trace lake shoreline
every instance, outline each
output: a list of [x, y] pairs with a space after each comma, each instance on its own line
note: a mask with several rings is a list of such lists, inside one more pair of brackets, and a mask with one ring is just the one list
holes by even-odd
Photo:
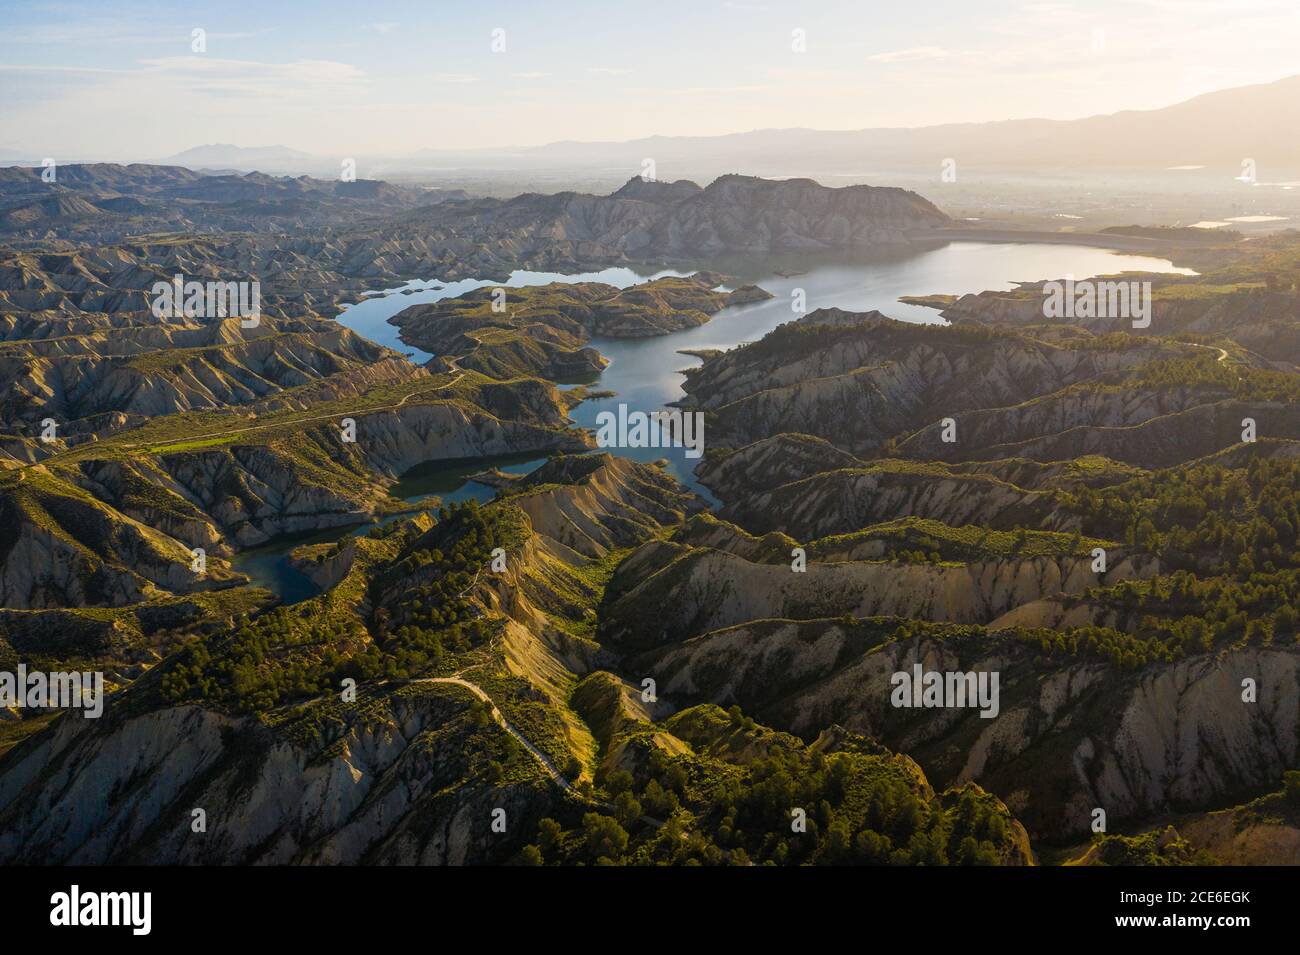
[[[1114, 273], [1116, 253], [1151, 252], [1166, 243], [1140, 237], [957, 229], [926, 231], [926, 239], [948, 231], [952, 236], [925, 247], [738, 257], [703, 264], [700, 268], [724, 273], [731, 282], [760, 284], [775, 296], [770, 300], [725, 308], [701, 325], [664, 335], [629, 339], [593, 338], [590, 343], [609, 361], [602, 373], [585, 386], [593, 390], [569, 411], [575, 426], [594, 430], [601, 411], [616, 411], [619, 404], [647, 412], [674, 408], [684, 398], [682, 356], [701, 362], [708, 356], [760, 339], [777, 326], [800, 317], [792, 308], [796, 292], [803, 292], [807, 313], [824, 306], [854, 311], [878, 310], [899, 321], [942, 323], [931, 308], [898, 300], [903, 297], [1010, 289], [1028, 272], [1038, 278], [1069, 273], [1078, 275]], [[413, 304], [457, 296], [484, 286], [518, 287], [556, 282], [596, 281], [624, 288], [679, 271], [640, 272], [623, 266], [573, 275], [516, 270], [505, 283], [482, 278], [448, 283], [440, 279], [415, 280], [395, 289], [376, 292], [343, 309], [334, 319], [357, 334], [402, 353], [412, 352], [387, 319]], [[496, 489], [472, 477], [496, 466], [492, 458], [427, 461], [405, 472], [393, 486], [393, 495], [411, 504], [414, 497], [437, 497], [443, 504], [471, 497], [484, 502], [495, 497]], [[693, 474], [698, 459], [686, 459], [683, 448], [609, 448], [610, 452], [645, 463], [667, 458], [669, 473], [714, 509], [722, 504]], [[281, 549], [273, 539], [255, 548], [260, 587], [280, 579], [296, 594], [303, 590], [287, 557], [301, 542], [289, 540]], [[1135, 270], [1190, 273], [1155, 254], [1133, 263]], [[506, 471], [542, 462], [525, 454], [501, 468]], [[379, 521], [339, 529], [335, 541]], [[422, 509], [416, 506], [384, 517], [388, 520]], [[231, 563], [239, 570], [240, 554]]]

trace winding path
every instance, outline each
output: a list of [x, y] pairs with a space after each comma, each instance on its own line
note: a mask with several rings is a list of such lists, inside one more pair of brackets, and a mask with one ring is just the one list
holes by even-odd
[[[512, 724], [505, 717], [486, 692], [479, 686], [456, 673], [449, 677], [427, 678], [416, 678], [410, 683], [452, 684], [466, 688], [476, 697], [489, 705], [492, 718], [503, 729], [517, 740], [543, 768], [551, 779], [563, 790], [586, 804], [609, 811], [616, 811], [613, 804], [585, 795], [567, 778], [561, 773], [548, 756], [530, 741]], [[642, 813], [640, 820], [657, 829], [665, 825], [665, 821]], [[679, 837], [686, 840], [687, 834], [683, 832]]]
[[[1179, 343], [1193, 347], [1216, 351], [1218, 354], [1216, 361], [1220, 363], [1225, 362], [1229, 357], [1229, 352], [1224, 348], [1217, 346], [1204, 345], [1199, 343], [1183, 341]], [[1242, 380], [1243, 377], [1238, 370], [1237, 375], [1238, 380]]]
[[486, 692], [480, 687], [457, 674], [449, 677], [415, 679], [411, 683], [428, 683], [455, 684], [466, 688], [475, 696], [490, 706], [490, 714], [497, 724], [522, 744], [544, 769], [554, 782], [564, 790], [582, 798], [572, 783], [561, 773], [548, 756], [532, 743], [515, 727], [507, 720]]
[[1218, 356], [1216, 361], [1221, 362], [1225, 361], [1229, 356], [1228, 351], [1222, 347], [1205, 345], [1191, 342], [1181, 342], [1185, 344], [1195, 347], [1214, 350], [1218, 352]]

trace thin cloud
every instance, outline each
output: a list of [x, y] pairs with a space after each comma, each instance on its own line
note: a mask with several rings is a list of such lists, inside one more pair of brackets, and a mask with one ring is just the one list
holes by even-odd
[[9, 64], [0, 64], [0, 72], [6, 72], [24, 74], [103, 74], [128, 75], [139, 71], [134, 70], [76, 66]]
[[350, 88], [365, 78], [364, 72], [351, 64], [327, 60], [302, 60], [280, 63], [239, 60], [190, 55], [147, 59], [140, 61], [148, 72], [165, 74], [180, 83], [196, 83], [204, 92], [265, 93], [282, 94], [287, 91], [304, 91], [337, 88]]
[[949, 51], [940, 47], [930, 46], [920, 46], [901, 50], [891, 51], [875, 54], [868, 57], [870, 61], [887, 63], [925, 60], [944, 59], [954, 55]]
[[[191, 27], [178, 28], [174, 31], [140, 30], [129, 29], [114, 21], [77, 19], [57, 23], [33, 25], [22, 32], [10, 33], [3, 38], [6, 42], [27, 45], [89, 45], [100, 46], [110, 44], [172, 44], [188, 48], [191, 41]], [[270, 28], [255, 31], [239, 32], [207, 31], [206, 38], [211, 41], [246, 39], [270, 33]]]
[[753, 85], [738, 85], [715, 87], [700, 86], [675, 88], [664, 91], [668, 93], [698, 95], [703, 94], [722, 94], [763, 92], [771, 90], [773, 87], [769, 85], [757, 84]]
[[0, 65], [0, 74], [12, 77], [13, 81], [50, 83], [50, 96], [56, 90], [65, 95], [113, 94], [125, 100], [146, 95], [147, 91], [164, 88], [173, 93], [187, 92], [209, 96], [239, 98], [293, 99], [354, 91], [364, 85], [366, 78], [364, 72], [351, 64], [325, 60], [303, 60], [281, 63], [225, 59], [202, 54], [141, 59], [134, 67], [108, 68], [58, 65]]

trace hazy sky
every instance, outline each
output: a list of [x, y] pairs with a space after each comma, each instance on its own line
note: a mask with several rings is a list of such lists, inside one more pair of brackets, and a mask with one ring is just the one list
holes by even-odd
[[[0, 155], [93, 159], [158, 158], [203, 143], [281, 144], [328, 156], [407, 152], [411, 150], [537, 144], [563, 139], [626, 139], [655, 134], [713, 134], [774, 127], [845, 129], [1043, 116], [1057, 118], [1163, 106], [1203, 92], [1300, 74], [1300, 2], [1296, 0], [1041, 0], [819, 0], [810, 3], [749, 0], [537, 0], [289, 2], [278, 0], [170, 3], [109, 0], [81, 3], [0, 0]], [[191, 52], [193, 29], [206, 30], [206, 52]], [[504, 30], [504, 52], [492, 52], [493, 30]], [[804, 53], [794, 50], [796, 29], [806, 38]]]

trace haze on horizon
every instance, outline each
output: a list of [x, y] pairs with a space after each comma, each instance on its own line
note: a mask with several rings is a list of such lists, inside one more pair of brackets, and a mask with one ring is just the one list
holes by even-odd
[[[182, 16], [129, 0], [21, 4], [3, 0], [6, 29], [0, 40], [0, 74], [5, 106], [0, 155], [125, 160], [158, 159], [203, 143], [281, 144], [322, 156], [539, 145], [562, 140], [620, 141], [654, 135], [711, 135], [765, 128], [855, 129], [1038, 117], [1069, 119], [1122, 110], [1159, 108], [1203, 93], [1283, 78], [1300, 43], [1300, 12], [1292, 0], [1100, 0], [1093, 2], [988, 0], [976, 9], [961, 0], [924, 0], [904, 6], [833, 0], [816, 3], [666, 0], [652, 5], [571, 0], [561, 9], [512, 0], [434, 5], [413, 2], [256, 4], [199, 0]], [[191, 50], [195, 28], [205, 30], [206, 51]]]

